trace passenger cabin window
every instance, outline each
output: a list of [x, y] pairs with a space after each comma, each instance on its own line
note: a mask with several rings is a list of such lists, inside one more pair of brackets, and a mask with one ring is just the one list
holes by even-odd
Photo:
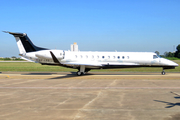
[[129, 56], [127, 56], [127, 59], [129, 59]]
[[99, 56], [96, 57], [99, 59]]
[[153, 59], [155, 59], [159, 57], [157, 55], [153, 55]]
[[115, 56], [112, 57], [115, 59]]
[[108, 56], [108, 59], [110, 59], [110, 56]]
[[122, 56], [122, 60], [123, 59], [126, 57]]
[[94, 58], [93, 54], [92, 57], [93, 58]]
[[75, 58], [77, 58], [77, 55], [75, 55]]
[[81, 57], [82, 58], [83, 58], [82, 54]]
[[104, 56], [101, 57], [104, 59]]
[[118, 56], [118, 59], [120, 59], [120, 56]]
[[88, 55], [86, 55], [86, 58], [88, 58]]

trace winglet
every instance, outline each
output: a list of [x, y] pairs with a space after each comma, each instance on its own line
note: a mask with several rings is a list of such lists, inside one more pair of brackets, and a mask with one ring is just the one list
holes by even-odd
[[61, 64], [57, 58], [55, 56], [51, 50], [50, 53], [54, 62], [60, 64]]

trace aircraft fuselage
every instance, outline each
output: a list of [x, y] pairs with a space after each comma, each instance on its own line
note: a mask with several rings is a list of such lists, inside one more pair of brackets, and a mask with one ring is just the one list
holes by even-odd
[[59, 65], [55, 63], [51, 56], [50, 51], [53, 53], [60, 62], [60, 63], [73, 68], [77, 68], [81, 65], [85, 65], [86, 68], [92, 68], [90, 69], [97, 68], [117, 68], [136, 67], [157, 67], [172, 68], [179, 65], [174, 62], [163, 58], [162, 58], [158, 56], [154, 53], [150, 52], [91, 52], [93, 51], [85, 52], [86, 51], [79, 52], [81, 51], [77, 52], [58, 50], [41, 50], [43, 51], [31, 52], [24, 54], [26, 55], [21, 55], [25, 58], [33, 61], [37, 63], [53, 65]]

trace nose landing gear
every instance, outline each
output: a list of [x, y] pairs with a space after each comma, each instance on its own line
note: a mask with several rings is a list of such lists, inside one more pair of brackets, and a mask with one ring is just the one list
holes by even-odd
[[163, 68], [163, 72], [162, 70], [161, 74], [164, 75], [166, 74]]

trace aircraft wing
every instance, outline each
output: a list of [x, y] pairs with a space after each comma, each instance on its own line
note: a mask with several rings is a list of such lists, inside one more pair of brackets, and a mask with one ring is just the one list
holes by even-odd
[[66, 65], [78, 65], [79, 67], [79, 65], [92, 66], [97, 66], [101, 67], [102, 65], [98, 63], [88, 62], [65, 62], [61, 64]]
[[140, 64], [132, 63], [106, 63], [102, 62], [104, 63], [100, 62], [66, 62], [61, 64], [70, 65], [79, 65], [92, 66], [106, 67], [107, 66], [136, 66], [137, 64], [137, 66]]
[[118, 66], [118, 65], [121, 66], [125, 66], [132, 65], [130, 66], [135, 65], [140, 65], [136, 63], [123, 63], [115, 62], [113, 63], [102, 63], [102, 66], [106, 66], [110, 65], [111, 66], [115, 66], [113, 65]]

